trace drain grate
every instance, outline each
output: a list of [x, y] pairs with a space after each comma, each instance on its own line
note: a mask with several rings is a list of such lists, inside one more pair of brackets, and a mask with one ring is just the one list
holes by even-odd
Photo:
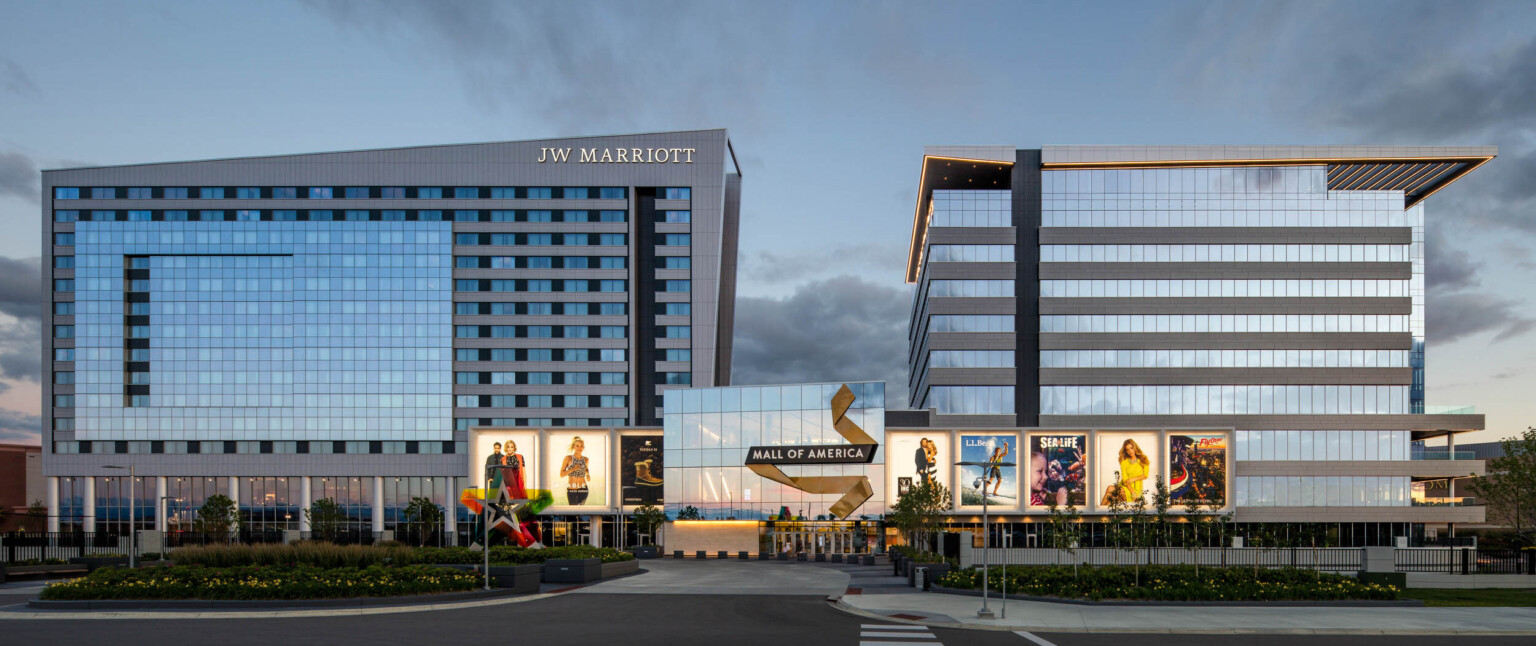
[[907, 614], [901, 613], [903, 614], [899, 614], [887, 615], [894, 618], [915, 621], [921, 621], [925, 619], [925, 617], [915, 615]]

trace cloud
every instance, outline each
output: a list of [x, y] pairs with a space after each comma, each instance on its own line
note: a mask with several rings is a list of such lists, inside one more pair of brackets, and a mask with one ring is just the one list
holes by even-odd
[[40, 320], [44, 296], [43, 292], [39, 258], [17, 259], [0, 256], [0, 312], [19, 319], [27, 319]]
[[1499, 342], [1513, 339], [1536, 329], [1536, 320], [1521, 314], [1516, 308], [1516, 303], [1483, 293], [1454, 293], [1429, 297], [1426, 315], [1426, 334], [1428, 342], [1437, 345], [1480, 333], [1495, 332], [1492, 341]]
[[907, 378], [907, 323], [910, 295], [906, 291], [844, 275], [798, 286], [794, 293], [784, 298], [738, 297], [737, 304], [732, 383], [739, 384], [765, 384], [855, 380], [886, 380], [888, 408], [905, 406]]
[[1474, 287], [1477, 283], [1476, 274], [1483, 264], [1474, 260], [1467, 251], [1450, 246], [1448, 237], [1442, 234], [1443, 227], [1431, 225], [1427, 227], [1425, 267], [1426, 288], [1430, 293], [1455, 291]]
[[37, 87], [26, 70], [14, 61], [5, 57], [0, 57], [0, 90], [17, 95], [21, 95], [37, 91]]
[[41, 317], [44, 298], [40, 272], [40, 262], [38, 258], [20, 259], [0, 257], [0, 313], [7, 316], [0, 316], [0, 379], [14, 379], [38, 381], [42, 376], [41, 345]]
[[792, 283], [836, 272], [881, 275], [892, 277], [901, 275], [905, 265], [905, 248], [874, 244], [857, 245], [785, 251], [763, 251], [741, 257], [740, 274], [742, 282], [781, 283]]
[[40, 415], [30, 414], [12, 410], [0, 408], [0, 441], [9, 442], [16, 442], [32, 444], [40, 442], [41, 436], [42, 419]]
[[39, 184], [40, 174], [32, 159], [18, 152], [0, 152], [0, 197], [11, 195], [35, 202], [39, 200]]

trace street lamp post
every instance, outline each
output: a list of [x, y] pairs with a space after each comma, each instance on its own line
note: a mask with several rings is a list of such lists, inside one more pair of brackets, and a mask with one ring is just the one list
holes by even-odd
[[136, 493], [134, 489], [136, 477], [133, 465], [124, 466], [110, 465], [103, 465], [107, 469], [121, 470], [125, 469], [129, 471], [129, 498], [130, 504], [129, 525], [130, 543], [129, 568], [136, 568], [137, 560], [137, 547], [135, 519], [136, 513], [135, 503]]
[[[989, 524], [989, 500], [985, 488], [986, 481], [985, 476], [990, 468], [999, 467], [1015, 467], [1015, 463], [989, 460], [984, 462], [973, 462], [969, 461], [957, 462], [956, 466], [973, 466], [982, 468], [983, 482], [981, 493], [983, 504], [983, 605], [977, 614], [978, 618], [989, 619], [997, 618], [988, 606], [989, 588], [989, 541], [990, 537]], [[1006, 597], [1002, 602], [1006, 605]]]

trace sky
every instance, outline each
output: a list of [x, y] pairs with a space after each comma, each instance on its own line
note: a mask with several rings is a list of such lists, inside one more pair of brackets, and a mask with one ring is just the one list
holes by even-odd
[[907, 317], [912, 294], [903, 276], [923, 145], [1008, 145], [1023, 148], [1052, 144], [1280, 144], [1497, 145], [1500, 157], [1427, 201], [1428, 403], [1477, 405], [1490, 429], [1457, 441], [1496, 441], [1536, 424], [1536, 289], [1536, 4], [1528, 2], [825, 2], [488, 2], [461, 0], [134, 3], [0, 0], [0, 291], [0, 441], [37, 441], [40, 425], [41, 224], [38, 169], [355, 149], [725, 127], [743, 169], [741, 252], [734, 383], [886, 379], [893, 408], [904, 400]]

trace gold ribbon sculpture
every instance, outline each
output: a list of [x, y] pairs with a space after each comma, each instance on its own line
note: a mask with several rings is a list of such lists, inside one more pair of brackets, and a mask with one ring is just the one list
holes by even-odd
[[[778, 466], [771, 464], [753, 464], [748, 466], [754, 472], [763, 477], [811, 494], [843, 494], [841, 498], [829, 508], [831, 513], [841, 521], [873, 496], [873, 488], [867, 476], [818, 476], [796, 477], [785, 474]], [[845, 415], [854, 400], [855, 396], [845, 383], [833, 396], [831, 402], [835, 430], [852, 444], [876, 445], [876, 441]]]

